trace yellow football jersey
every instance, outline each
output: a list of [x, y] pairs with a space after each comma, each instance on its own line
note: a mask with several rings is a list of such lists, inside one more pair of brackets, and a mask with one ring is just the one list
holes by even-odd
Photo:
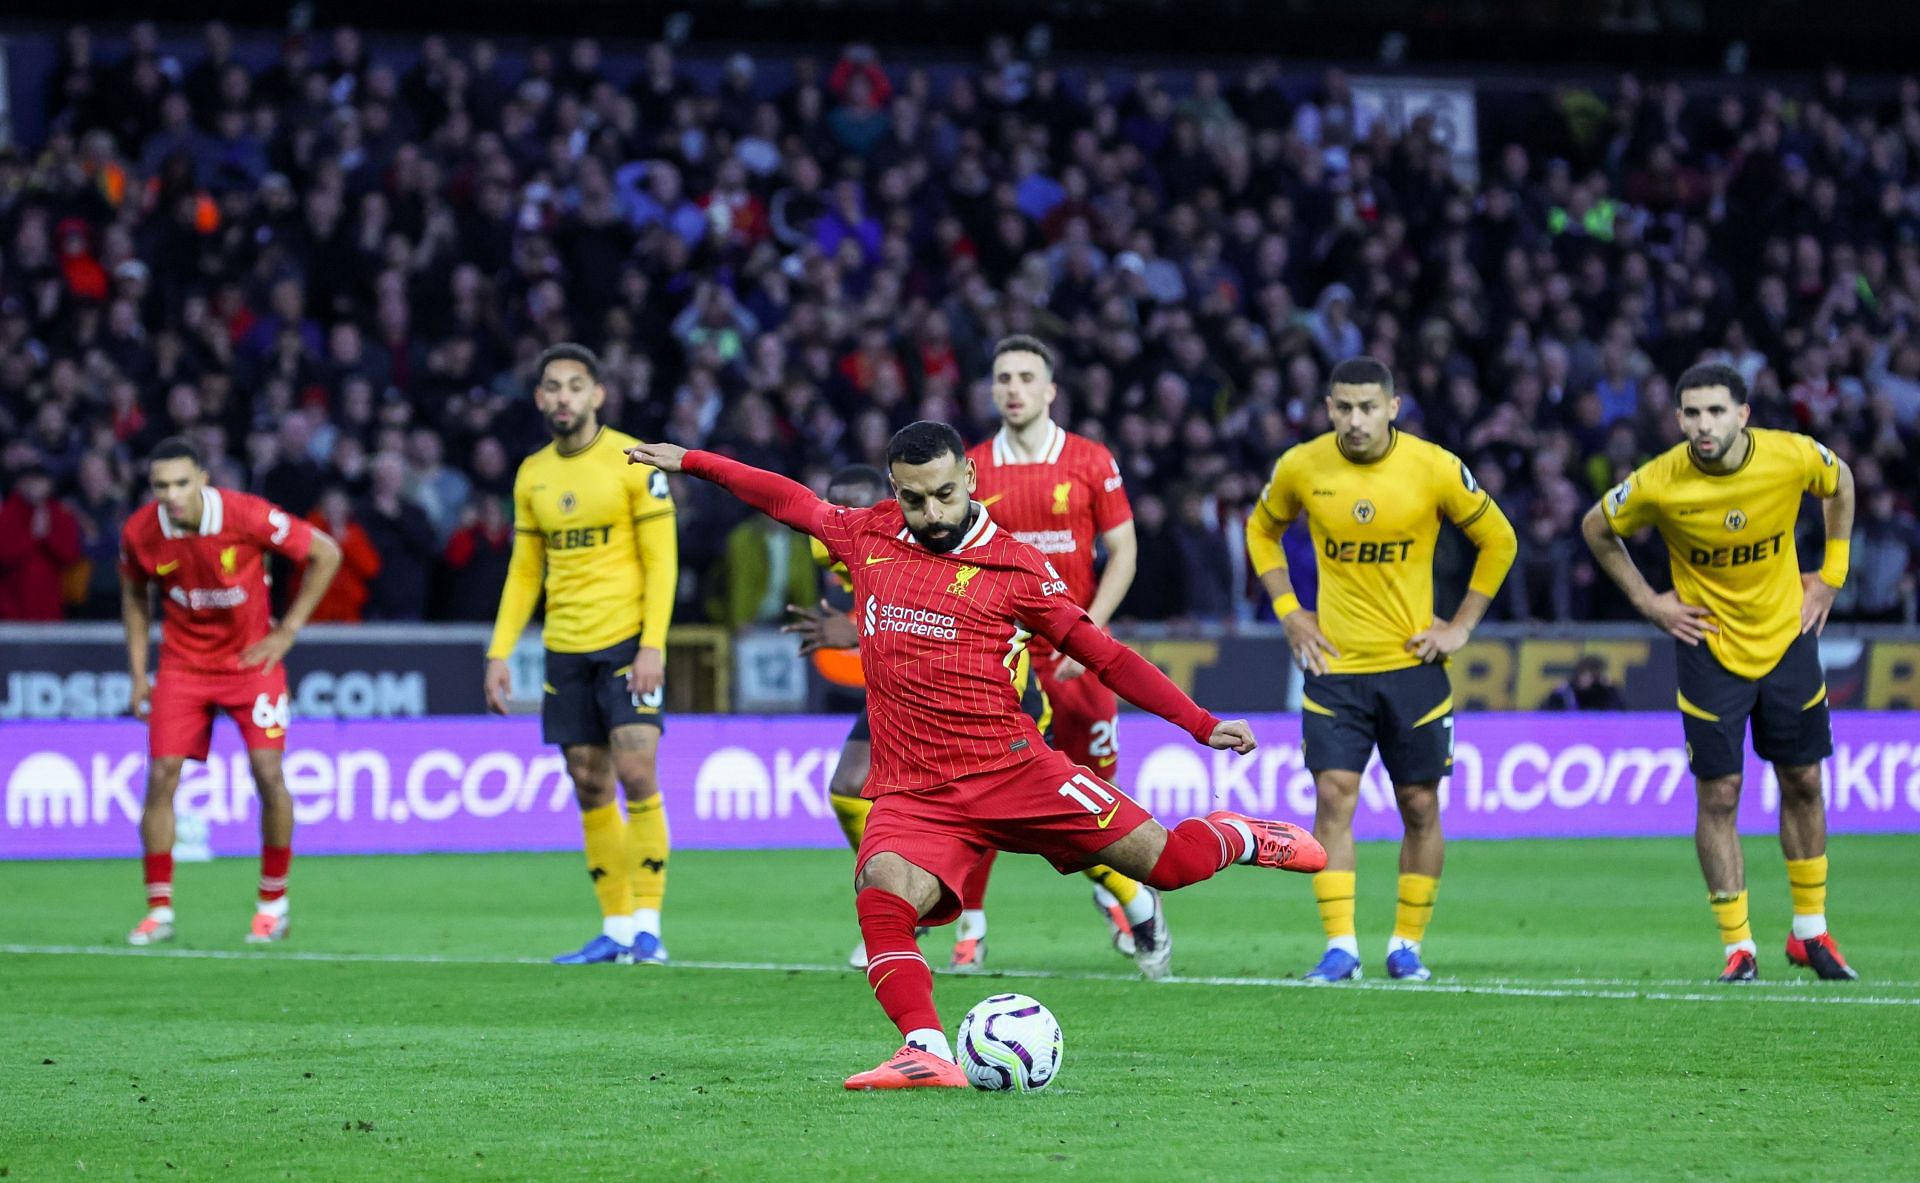
[[1707, 648], [1726, 669], [1745, 678], [1758, 678], [1773, 668], [1799, 633], [1803, 588], [1793, 532], [1804, 493], [1830, 498], [1837, 490], [1839, 466], [1831, 452], [1809, 437], [1797, 433], [1756, 428], [1747, 430], [1749, 446], [1739, 469], [1721, 475], [1702, 470], [1684, 442], [1643, 465], [1602, 499], [1603, 510], [1614, 532], [1624, 537], [1651, 525], [1668, 543], [1675, 592], [1682, 601], [1709, 609], [1720, 631], [1706, 635]]
[[1376, 673], [1422, 664], [1405, 646], [1409, 638], [1433, 625], [1433, 557], [1442, 515], [1462, 528], [1480, 551], [1469, 586], [1489, 596], [1496, 593], [1518, 549], [1513, 529], [1491, 497], [1480, 488], [1465, 464], [1443, 448], [1395, 429], [1384, 456], [1364, 464], [1347, 458], [1333, 432], [1293, 447], [1279, 458], [1248, 527], [1275, 539], [1304, 512], [1318, 556], [1319, 590], [1317, 608], [1319, 628], [1340, 655], [1328, 663], [1329, 673]]
[[543, 582], [547, 607], [542, 639], [549, 650], [572, 653], [594, 652], [639, 635], [643, 646], [664, 649], [677, 579], [677, 549], [667, 475], [647, 465], [629, 464], [622, 452], [639, 441], [604, 425], [586, 447], [565, 455], [552, 443], [522, 461], [514, 484], [514, 550], [488, 656], [506, 657], [529, 619]]

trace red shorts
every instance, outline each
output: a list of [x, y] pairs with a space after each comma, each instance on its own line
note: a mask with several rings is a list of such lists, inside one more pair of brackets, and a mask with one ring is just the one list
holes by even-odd
[[1047, 655], [1034, 660], [1034, 670], [1052, 708], [1052, 745], [1077, 763], [1093, 770], [1104, 778], [1113, 779], [1117, 771], [1117, 734], [1118, 698], [1094, 673], [1088, 671], [1073, 679], [1061, 680], [1056, 675], [1058, 656]]
[[225, 712], [239, 727], [247, 749], [284, 751], [289, 712], [285, 665], [278, 664], [269, 672], [252, 671], [230, 674], [208, 674], [160, 669], [152, 694], [149, 718], [149, 752], [151, 758], [176, 757], [205, 761], [208, 754], [215, 715]]
[[990, 849], [1042, 855], [1064, 875], [1098, 862], [1098, 853], [1152, 819], [1150, 813], [1124, 793], [1055, 750], [1043, 749], [1041, 754], [1015, 768], [979, 774], [930, 789], [892, 792], [875, 799], [856, 858], [855, 875], [875, 853], [891, 852], [933, 875], [943, 886], [942, 898], [923, 919], [930, 925], [946, 924], [959, 916], [961, 885], [982, 855]]

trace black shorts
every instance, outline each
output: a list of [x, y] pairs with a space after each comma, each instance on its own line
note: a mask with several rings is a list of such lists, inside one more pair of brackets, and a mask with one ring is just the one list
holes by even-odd
[[[1050, 724], [1051, 720], [1051, 708], [1045, 693], [1040, 687], [1038, 678], [1029, 677], [1021, 699], [1021, 711], [1028, 715], [1042, 731], [1043, 741], [1051, 744]], [[871, 743], [870, 720], [864, 705], [857, 714], [845, 742]]]
[[1450, 680], [1442, 664], [1427, 664], [1381, 673], [1306, 675], [1302, 703], [1302, 744], [1306, 767], [1313, 772], [1332, 770], [1363, 772], [1375, 747], [1395, 785], [1436, 782], [1451, 771], [1453, 752], [1453, 698]]
[[1678, 696], [1690, 768], [1697, 778], [1708, 779], [1736, 774], [1743, 770], [1745, 732], [1751, 718], [1754, 751], [1761, 760], [1788, 767], [1815, 765], [1833, 753], [1827, 690], [1815, 636], [1806, 633], [1794, 639], [1774, 668], [1755, 680], [1728, 671], [1705, 645], [1678, 645], [1677, 672]]
[[611, 729], [637, 722], [663, 729], [664, 686], [645, 698], [630, 693], [626, 679], [639, 647], [637, 636], [602, 650], [585, 653], [545, 652], [545, 682], [541, 716], [543, 742], [556, 745], [607, 745]]

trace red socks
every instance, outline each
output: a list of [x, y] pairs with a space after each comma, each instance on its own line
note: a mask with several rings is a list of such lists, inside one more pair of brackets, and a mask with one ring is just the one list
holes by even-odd
[[963, 910], [983, 910], [990, 875], [999, 852], [989, 848], [969, 872], [962, 886], [961, 903]]
[[[287, 846], [269, 846], [262, 849], [258, 897], [261, 902], [271, 902], [285, 898], [292, 851]], [[148, 908], [171, 906], [174, 859], [171, 851], [143, 855], [144, 877]]]
[[173, 856], [170, 850], [165, 852], [145, 854], [143, 858], [144, 878], [148, 908], [171, 906], [173, 871]]
[[259, 884], [259, 901], [270, 902], [284, 898], [286, 894], [287, 879], [292, 852], [290, 847], [280, 846], [267, 846], [262, 848], [261, 859], [261, 874]]
[[1245, 854], [1246, 840], [1235, 827], [1219, 825], [1201, 818], [1188, 818], [1170, 830], [1162, 854], [1145, 882], [1158, 890], [1173, 890], [1206, 880], [1236, 861]]
[[933, 981], [928, 964], [919, 951], [915, 938], [918, 915], [912, 904], [900, 896], [874, 887], [859, 891], [855, 905], [868, 957], [867, 978], [882, 1008], [903, 1034], [922, 1028], [942, 1029], [933, 998]]

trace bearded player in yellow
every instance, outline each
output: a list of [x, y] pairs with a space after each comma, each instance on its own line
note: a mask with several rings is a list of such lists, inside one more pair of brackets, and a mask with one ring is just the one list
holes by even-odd
[[[1327, 849], [1327, 868], [1314, 876], [1314, 893], [1328, 941], [1325, 954], [1305, 979], [1326, 984], [1362, 978], [1355, 926], [1356, 859], [1351, 824], [1364, 771], [1376, 746], [1393, 786], [1403, 824], [1396, 918], [1385, 964], [1391, 979], [1430, 980], [1420, 949], [1434, 906], [1444, 857], [1437, 784], [1453, 765], [1453, 695], [1443, 662], [1464, 644], [1486, 611], [1517, 554], [1516, 536], [1504, 514], [1456, 456], [1393, 427], [1400, 407], [1389, 368], [1372, 358], [1353, 358], [1333, 368], [1326, 400], [1334, 430], [1284, 453], [1246, 526], [1247, 549], [1306, 677], [1302, 701], [1303, 756], [1317, 787], [1314, 835]], [[1435, 622], [1433, 614], [1433, 556], [1442, 516], [1459, 526], [1478, 550], [1467, 593], [1453, 621]], [[1305, 514], [1317, 553], [1320, 587], [1317, 611], [1303, 609], [1293, 591], [1280, 541], [1290, 522]]]
[[[1642, 614], [1677, 639], [1678, 704], [1697, 790], [1696, 847], [1727, 958], [1720, 982], [1754, 981], [1757, 969], [1737, 821], [1748, 721], [1757, 757], [1774, 765], [1780, 790], [1780, 840], [1787, 864], [1793, 912], [1786, 958], [1826, 979], [1856, 979], [1834, 943], [1826, 924], [1826, 830], [1820, 761], [1833, 752], [1826, 690], [1816, 639], [1847, 573], [1854, 504], [1854, 482], [1848, 466], [1815, 440], [1797, 433], [1750, 428], [1747, 386], [1736, 370], [1705, 363], [1684, 371], [1676, 385], [1683, 442], [1638, 469], [1586, 513], [1582, 533], [1600, 564]], [[1655, 594], [1620, 540], [1648, 526], [1656, 527], [1669, 547], [1674, 589]], [[1806, 492], [1823, 499], [1827, 549], [1820, 572], [1801, 574], [1793, 531]]]
[[535, 402], [547, 421], [554, 441], [522, 462], [515, 479], [515, 540], [486, 663], [485, 692], [490, 709], [505, 714], [511, 694], [509, 658], [545, 587], [543, 740], [561, 747], [581, 811], [589, 875], [603, 914], [603, 930], [580, 949], [555, 958], [556, 964], [667, 963], [660, 919], [670, 838], [656, 768], [664, 699], [664, 650], [678, 575], [674, 508], [664, 472], [620, 462], [635, 439], [597, 422], [606, 395], [596, 355], [582, 345], [563, 343], [547, 349], [537, 360]]

